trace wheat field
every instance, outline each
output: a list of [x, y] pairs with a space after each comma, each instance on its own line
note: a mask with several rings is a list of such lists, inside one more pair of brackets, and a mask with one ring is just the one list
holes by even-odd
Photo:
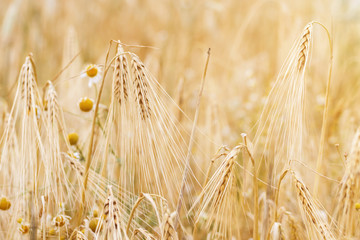
[[307, 0], [301, 1], [279, 0], [92, 0], [0, 0], [0, 239], [61, 240], [160, 239], [299, 240], [304, 239], [341, 240], [360, 239], [360, 113], [358, 105], [360, 98], [360, 2], [356, 0]]

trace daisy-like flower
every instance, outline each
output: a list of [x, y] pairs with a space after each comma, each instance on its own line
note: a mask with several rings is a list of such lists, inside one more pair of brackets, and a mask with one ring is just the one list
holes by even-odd
[[89, 80], [88, 86], [91, 87], [92, 87], [92, 85], [97, 83], [101, 80], [101, 76], [102, 72], [101, 68], [97, 65], [89, 64], [81, 75], [82, 78], [88, 78]]

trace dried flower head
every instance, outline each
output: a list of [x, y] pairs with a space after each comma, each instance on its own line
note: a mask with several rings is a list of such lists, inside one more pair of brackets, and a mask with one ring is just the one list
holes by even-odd
[[21, 223], [20, 227], [17, 229], [21, 232], [19, 233], [25, 234], [29, 233], [30, 228], [30, 224], [28, 223]]
[[65, 225], [65, 224], [69, 224], [70, 217], [62, 214], [59, 214], [53, 218], [52, 223], [54, 225], [57, 227], [61, 227]]

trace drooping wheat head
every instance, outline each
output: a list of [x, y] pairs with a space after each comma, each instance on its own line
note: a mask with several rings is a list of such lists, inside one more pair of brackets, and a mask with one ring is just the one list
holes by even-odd
[[306, 227], [308, 236], [316, 237], [316, 239], [328, 240], [331, 239], [336, 239], [327, 222], [327, 219], [324, 219], [324, 215], [311, 195], [308, 189], [304, 183], [299, 179], [292, 170], [292, 175], [294, 183], [296, 189], [297, 197], [299, 205], [303, 219], [303, 221]]
[[131, 64], [131, 68], [133, 72], [134, 80], [133, 78], [133, 83], [135, 87], [135, 97], [138, 104], [139, 109], [141, 117], [144, 120], [150, 117], [151, 115], [151, 111], [149, 103], [148, 94], [148, 84], [146, 78], [145, 71], [145, 67], [143, 63], [141, 62], [137, 56], [133, 56]]
[[305, 66], [308, 60], [311, 42], [312, 40], [312, 23], [311, 23], [307, 25], [304, 30], [300, 41], [299, 51], [298, 60], [298, 68], [300, 72]]
[[196, 222], [200, 221], [206, 214], [206, 229], [210, 232], [212, 237], [219, 236], [226, 238], [233, 236], [240, 236], [237, 228], [232, 226], [231, 227], [231, 222], [238, 216], [239, 212], [240, 202], [238, 194], [238, 182], [235, 165], [235, 163], [242, 146], [240, 145], [235, 147], [228, 153], [206, 185], [190, 211], [198, 205], [198, 211]]
[[119, 104], [127, 100], [128, 96], [128, 85], [130, 80], [128, 62], [126, 56], [122, 47], [121, 44], [118, 44], [117, 52], [117, 56], [114, 62], [113, 85], [114, 83], [113, 89], [115, 97], [118, 100]]
[[[284, 170], [284, 167], [292, 160], [302, 161], [305, 153], [303, 142], [303, 138], [306, 134], [305, 113], [305, 75], [306, 65], [310, 58], [310, 53], [312, 42], [313, 23], [311, 22], [305, 28], [300, 38], [295, 43], [281, 69], [278, 75], [277, 79], [268, 96], [262, 113], [258, 121], [258, 126], [254, 140], [255, 145], [255, 149], [263, 148], [262, 156], [265, 160], [268, 170], [271, 174], [270, 178], [273, 184], [278, 173]], [[259, 153], [261, 151], [255, 150]]]

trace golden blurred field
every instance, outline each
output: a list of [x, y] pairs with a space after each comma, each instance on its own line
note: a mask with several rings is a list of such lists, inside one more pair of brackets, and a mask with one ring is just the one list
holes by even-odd
[[360, 239], [360, 113], [357, 108], [360, 97], [360, 3], [356, 0], [311, 1], [259, 0], [157, 0], [95, 0], [91, 1], [29, 0], [0, 0], [0, 239], [258, 239], [265, 240], [296, 239]]

